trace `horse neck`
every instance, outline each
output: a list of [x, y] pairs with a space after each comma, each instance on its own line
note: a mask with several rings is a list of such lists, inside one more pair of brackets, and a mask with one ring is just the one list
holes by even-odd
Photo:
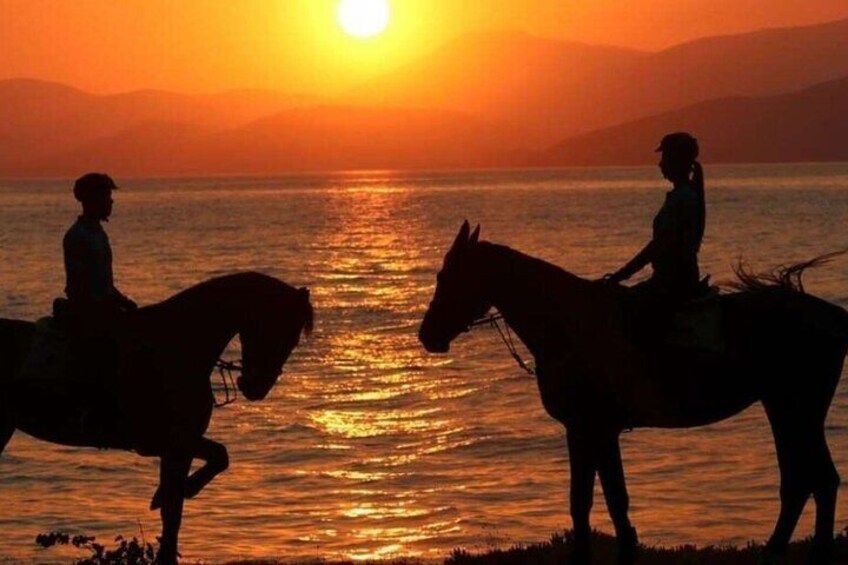
[[190, 352], [200, 364], [211, 367], [220, 356], [227, 345], [239, 332], [245, 307], [238, 292], [229, 293], [217, 288], [213, 285], [201, 285], [182, 293], [160, 304], [141, 310], [142, 318], [154, 326], [166, 325], [154, 339], [161, 339], [176, 344], [181, 350]]
[[480, 243], [485, 257], [483, 262], [489, 283], [490, 298], [493, 306], [502, 314], [506, 323], [511, 327], [537, 360], [547, 357], [552, 347], [561, 348], [563, 341], [572, 342], [579, 338], [579, 328], [585, 319], [584, 312], [596, 293], [590, 282], [544, 261], [520, 253], [507, 247], [492, 244]]

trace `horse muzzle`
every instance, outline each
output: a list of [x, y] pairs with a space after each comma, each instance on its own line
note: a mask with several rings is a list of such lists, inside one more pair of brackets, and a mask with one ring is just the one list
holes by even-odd
[[432, 353], [447, 353], [450, 349], [450, 341], [446, 339], [444, 340], [438, 339], [428, 335], [421, 331], [419, 333], [419, 340], [427, 352]]
[[262, 400], [267, 393], [259, 390], [254, 385], [253, 387], [250, 381], [242, 376], [236, 380], [237, 387], [247, 400], [254, 401]]

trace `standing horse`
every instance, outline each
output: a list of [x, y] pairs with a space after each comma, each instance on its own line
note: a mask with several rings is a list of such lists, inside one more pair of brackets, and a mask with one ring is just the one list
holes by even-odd
[[453, 340], [494, 307], [534, 355], [541, 400], [547, 412], [566, 427], [571, 473], [570, 510], [573, 522], [575, 544], [572, 562], [590, 563], [590, 515], [595, 477], [599, 475], [618, 541], [620, 564], [634, 562], [638, 541], [628, 516], [629, 502], [618, 440], [622, 430], [641, 427], [682, 428], [706, 425], [726, 419], [758, 401], [763, 403], [773, 432], [781, 478], [781, 508], [776, 527], [767, 544], [766, 560], [784, 554], [808, 497], [813, 495], [817, 507], [812, 563], [827, 563], [832, 550], [835, 507], [839, 478], [827, 446], [824, 429], [826, 415], [840, 377], [848, 343], [848, 312], [803, 292], [799, 276], [816, 261], [782, 270], [772, 279], [742, 276], [740, 291], [717, 298], [725, 348], [712, 354], [657, 344], [637, 347], [627, 331], [627, 294], [609, 285], [582, 279], [555, 266], [500, 245], [479, 241], [479, 225], [472, 235], [466, 221], [445, 258], [433, 299], [420, 327], [419, 339], [429, 352], [447, 353]]
[[[236, 386], [249, 401], [261, 400], [268, 394], [303, 332], [307, 334], [312, 330], [313, 313], [307, 288], [296, 289], [272, 277], [256, 273], [241, 273], [205, 281], [163, 302], [128, 314], [118, 333], [120, 369], [115, 388], [94, 410], [79, 407], [88, 401], [80, 398], [66, 381], [65, 390], [45, 389], [37, 379], [17, 378], [35, 337], [34, 323], [0, 319], [0, 358], [5, 359], [0, 381], [0, 454], [16, 429], [46, 441], [67, 445], [132, 450], [143, 456], [160, 458], [160, 483], [151, 508], [160, 507], [163, 526], [159, 556], [161, 563], [176, 563], [178, 539], [184, 500], [196, 496], [214, 477], [229, 466], [226, 447], [205, 437], [215, 401], [209, 376], [225, 347], [238, 334], [241, 340], [244, 366]], [[193, 458], [204, 460], [206, 464], [189, 475]]]

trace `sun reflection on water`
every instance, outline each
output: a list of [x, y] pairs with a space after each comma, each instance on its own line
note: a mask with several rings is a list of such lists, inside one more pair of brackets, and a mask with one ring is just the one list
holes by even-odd
[[[345, 552], [345, 557], [358, 561], [423, 554], [415, 544], [436, 536], [445, 529], [458, 528], [458, 521], [444, 522], [445, 506], [431, 507], [404, 484], [421, 473], [416, 462], [446, 443], [445, 437], [461, 431], [459, 423], [426, 400], [436, 397], [439, 384], [427, 380], [422, 369], [433, 364], [414, 343], [420, 304], [427, 293], [413, 274], [425, 271], [429, 262], [422, 254], [421, 216], [409, 215], [413, 194], [408, 188], [390, 185], [352, 186], [328, 192], [325, 205], [335, 227], [329, 234], [326, 245], [330, 258], [321, 265], [320, 286], [332, 286], [321, 304], [322, 312], [339, 320], [340, 330], [322, 337], [322, 365], [337, 377], [320, 384], [325, 402], [308, 410], [308, 425], [327, 437], [326, 443], [350, 445], [350, 456], [341, 468], [323, 469], [320, 476], [341, 483], [333, 490], [337, 504], [328, 519], [351, 524], [344, 534], [356, 540], [356, 548]], [[374, 316], [371, 325], [346, 328], [344, 321], [352, 310]], [[362, 489], [362, 484], [381, 484], [383, 489]], [[361, 528], [363, 519], [376, 525]], [[431, 438], [412, 442], [400, 438]], [[370, 448], [376, 440], [383, 448]]]

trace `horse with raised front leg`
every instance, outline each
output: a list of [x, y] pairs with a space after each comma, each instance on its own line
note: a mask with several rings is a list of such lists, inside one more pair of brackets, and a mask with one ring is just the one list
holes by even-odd
[[[298, 289], [269, 276], [256, 273], [241, 273], [209, 280], [156, 305], [150, 306], [128, 315], [118, 335], [121, 360], [115, 395], [101, 399], [96, 411], [81, 409], [71, 383], [66, 383], [67, 391], [46, 389], [36, 381], [18, 378], [35, 336], [34, 323], [0, 319], [0, 355], [5, 361], [0, 377], [0, 454], [17, 428], [41, 440], [73, 446], [88, 446], [129, 450], [144, 456], [160, 457], [160, 484], [150, 506], [160, 509], [163, 527], [158, 560], [165, 564], [177, 563], [179, 531], [185, 499], [195, 497], [216, 475], [228, 468], [227, 448], [205, 436], [211, 418], [214, 401], [210, 375], [227, 344], [238, 334], [242, 344], [243, 369], [236, 386], [247, 399], [253, 401], [266, 398], [303, 333], [308, 334], [312, 330], [313, 312], [307, 288]], [[205, 460], [205, 465], [189, 475], [192, 459]], [[87, 416], [83, 426], [79, 414]]]
[[572, 563], [590, 563], [590, 516], [595, 478], [599, 477], [618, 540], [620, 564], [634, 563], [638, 541], [628, 515], [629, 502], [618, 439], [623, 430], [642, 427], [683, 428], [706, 425], [731, 417], [758, 401], [764, 405], [774, 436], [781, 479], [779, 519], [767, 544], [766, 560], [784, 555], [807, 499], [814, 496], [817, 512], [811, 564], [828, 564], [832, 550], [835, 506], [839, 479], [825, 439], [824, 423], [848, 350], [848, 311], [805, 293], [799, 281], [803, 270], [820, 262], [813, 261], [779, 271], [775, 277], [768, 279], [742, 275], [739, 292], [718, 296], [724, 351], [704, 354], [674, 345], [637, 346], [626, 328], [627, 298], [622, 291], [604, 283], [582, 279], [550, 264], [499, 245], [479, 241], [479, 227], [472, 233], [466, 221], [444, 259], [434, 296], [420, 328], [419, 339], [429, 352], [446, 353], [452, 341], [495, 307], [536, 359], [538, 387], [545, 410], [566, 427], [571, 473], [570, 511], [573, 522], [575, 546]]

